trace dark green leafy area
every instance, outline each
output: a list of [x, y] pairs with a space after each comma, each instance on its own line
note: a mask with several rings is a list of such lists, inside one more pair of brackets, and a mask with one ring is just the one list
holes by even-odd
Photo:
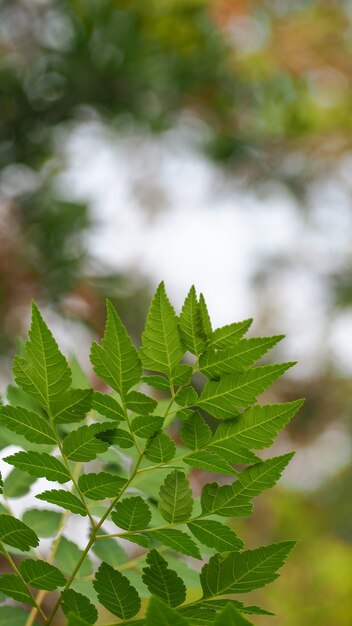
[[[90, 357], [96, 374], [115, 391], [113, 395], [90, 391], [86, 378], [71, 369], [35, 305], [29, 337], [22, 354], [15, 359], [14, 370], [18, 387], [12, 387], [7, 399], [16, 405], [0, 406], [0, 424], [17, 437], [23, 450], [4, 458], [15, 468], [0, 486], [7, 497], [20, 497], [27, 493], [34, 477], [68, 484], [39, 494], [35, 497], [58, 507], [61, 511], [32, 509], [25, 512], [22, 523], [4, 509], [0, 519], [0, 549], [12, 565], [8, 550], [31, 552], [14, 573], [1, 576], [0, 584], [3, 595], [33, 606], [31, 587], [48, 593], [64, 588], [54, 607], [54, 615], [61, 605], [69, 625], [88, 626], [96, 622], [98, 603], [122, 621], [133, 624], [141, 605], [140, 596], [152, 595], [143, 624], [198, 625], [249, 624], [243, 613], [268, 613], [258, 607], [247, 607], [234, 598], [230, 603], [222, 596], [251, 591], [275, 580], [294, 542], [284, 542], [248, 551], [234, 530], [218, 519], [251, 515], [254, 498], [276, 483], [294, 454], [290, 453], [262, 460], [253, 452], [269, 446], [303, 403], [299, 401], [270, 405], [257, 405], [257, 397], [293, 364], [254, 365], [268, 349], [274, 346], [281, 337], [243, 338], [252, 320], [236, 323], [213, 331], [204, 298], [191, 289], [178, 318], [161, 283], [149, 311], [139, 355], [115, 310], [109, 302], [105, 334], [101, 344], [94, 343]], [[227, 477], [227, 481], [205, 483], [199, 503], [195, 503], [188, 474], [195, 468]], [[65, 537], [66, 518], [73, 514], [89, 519], [88, 537], [79, 537], [78, 545]], [[53, 537], [51, 562], [40, 559], [35, 552], [39, 537]], [[170, 397], [157, 400], [136, 388], [143, 380]], [[203, 600], [186, 604], [186, 584], [203, 590]], [[199, 575], [186, 564], [191, 559], [200, 560], [215, 551]], [[210, 378], [200, 392], [192, 384], [193, 374]], [[95, 576], [90, 551], [101, 561]], [[181, 362], [186, 352], [193, 354], [192, 364]], [[142, 376], [142, 366], [158, 373]], [[132, 549], [137, 556], [129, 560], [127, 553]], [[84, 388], [72, 389], [72, 380]], [[218, 420], [214, 433], [211, 416]], [[176, 450], [180, 438], [185, 447]]]

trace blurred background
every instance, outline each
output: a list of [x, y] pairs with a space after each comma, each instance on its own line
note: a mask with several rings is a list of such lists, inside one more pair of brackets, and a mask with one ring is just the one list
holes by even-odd
[[164, 278], [170, 297], [179, 308], [192, 282], [204, 294], [215, 325], [254, 316], [254, 334], [288, 334], [274, 357], [300, 362], [275, 388], [274, 397], [283, 401], [305, 396], [307, 402], [277, 446], [299, 451], [278, 488], [259, 499], [254, 518], [235, 526], [250, 545], [294, 537], [300, 541], [280, 580], [264, 590], [263, 605], [279, 614], [276, 618], [257, 617], [258, 626], [352, 626], [352, 613], [352, 183], [352, 2], [348, 0], [58, 0], [0, 0], [0, 380], [3, 391], [8, 380], [17, 337], [27, 332], [30, 299], [35, 297], [64, 350], [74, 353], [89, 373], [88, 351], [91, 340], [103, 332], [105, 296], [112, 299], [137, 343], [149, 301], [156, 284]]

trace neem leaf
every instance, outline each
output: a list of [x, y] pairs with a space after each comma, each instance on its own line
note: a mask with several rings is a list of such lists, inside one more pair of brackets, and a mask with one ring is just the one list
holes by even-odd
[[98, 474], [92, 473], [84, 474], [79, 477], [78, 484], [80, 489], [85, 496], [93, 500], [102, 500], [106, 498], [115, 498], [119, 493], [126, 483], [126, 480], [114, 474], [102, 472]]
[[143, 574], [142, 578], [151, 593], [159, 597], [168, 605], [173, 607], [178, 606], [184, 602], [186, 595], [186, 588], [181, 578], [172, 570], [168, 568], [168, 562], [154, 549], [148, 553], [146, 561], [149, 567], [143, 568]]
[[102, 393], [94, 390], [92, 404], [92, 408], [102, 415], [114, 421], [119, 422], [125, 419], [125, 415], [123, 410], [119, 403], [114, 399], [111, 395]]
[[176, 395], [175, 400], [180, 406], [188, 407], [197, 404], [198, 396], [197, 391], [191, 386], [187, 386], [189, 387], [180, 388]]
[[192, 286], [184, 302], [179, 319], [179, 325], [182, 341], [188, 351], [197, 356], [202, 352], [206, 344], [200, 308], [197, 299], [196, 291], [194, 286]]
[[162, 429], [164, 418], [162, 417], [152, 415], [146, 416], [141, 415], [134, 418], [131, 424], [131, 429], [136, 436], [147, 439], [151, 437]]
[[86, 596], [71, 589], [67, 589], [61, 592], [61, 596], [62, 600], [61, 607], [65, 615], [68, 616], [70, 612], [73, 613], [89, 624], [94, 624], [98, 618], [98, 613], [95, 607]]
[[72, 512], [80, 515], [84, 517], [87, 515], [87, 512], [80, 500], [74, 495], [71, 492], [63, 490], [56, 489], [54, 490], [48, 490], [34, 496], [39, 499], [44, 501], [49, 502]]
[[219, 328], [214, 331], [211, 337], [210, 345], [215, 348], [224, 349], [233, 345], [233, 343], [238, 341], [247, 331], [251, 325], [253, 321], [252, 319], [248, 319], [240, 322], [233, 323]]
[[170, 548], [175, 551], [200, 560], [202, 558], [197, 545], [188, 534], [177, 529], [169, 528], [171, 529], [164, 529], [153, 531], [151, 532], [151, 536]]
[[216, 618], [214, 622], [214, 626], [253, 626], [253, 623], [248, 620], [229, 602]]
[[202, 491], [201, 498], [202, 510], [204, 515], [208, 515], [215, 514], [227, 517], [249, 515], [252, 510], [251, 500], [257, 495], [266, 489], [272, 487], [280, 477], [282, 472], [288, 464], [294, 453], [290, 453], [284, 455], [272, 458], [254, 465], [245, 469], [231, 485], [226, 485], [220, 486], [216, 483], [210, 483], [205, 486]]
[[189, 626], [189, 622], [185, 619], [176, 611], [166, 604], [156, 596], [152, 596], [149, 602], [146, 615], [144, 622], [144, 626]]
[[223, 459], [220, 455], [215, 452], [208, 450], [203, 450], [205, 451], [200, 451], [186, 457], [183, 460], [187, 465], [220, 474], [236, 475], [237, 471], [232, 468], [227, 461]]
[[261, 358], [265, 353], [283, 339], [283, 334], [278, 336], [241, 339], [231, 347], [224, 350], [218, 350], [210, 349], [201, 356], [199, 362], [199, 369], [205, 376], [211, 379], [217, 378], [226, 374], [230, 374], [242, 371], [248, 368]]
[[109, 446], [109, 441], [105, 441], [99, 437], [99, 434], [111, 429], [111, 423], [104, 422], [106, 423], [96, 423], [82, 426], [76, 430], [69, 433], [65, 438], [63, 442], [63, 452], [68, 459], [79, 462], [84, 462], [94, 460], [98, 454], [105, 452]]
[[58, 512], [46, 509], [29, 509], [23, 513], [23, 521], [37, 533], [41, 537], [50, 537], [56, 534], [59, 528], [62, 518], [62, 514]]
[[165, 463], [170, 461], [175, 455], [176, 451], [176, 447], [175, 443], [165, 432], [161, 432], [150, 439], [147, 445], [145, 453], [145, 457], [149, 460], [155, 463]]
[[111, 302], [107, 301], [107, 320], [104, 335], [100, 345], [94, 342], [91, 349], [91, 361], [95, 372], [101, 378], [113, 389], [124, 397], [129, 390], [139, 381], [141, 373], [141, 367], [137, 351], [132, 342], [120, 318]]
[[180, 432], [181, 438], [185, 445], [194, 450], [202, 448], [209, 442], [212, 436], [212, 433], [209, 427], [198, 412], [193, 412], [189, 418], [182, 424]]
[[116, 505], [115, 510], [111, 515], [113, 522], [119, 527], [128, 531], [142, 530], [146, 528], [150, 522], [152, 516], [148, 504], [139, 496], [133, 496], [124, 499]]
[[27, 559], [20, 563], [19, 569], [24, 580], [31, 586], [37, 589], [41, 589], [51, 591], [63, 586], [66, 584], [66, 578], [57, 568], [43, 560]]
[[34, 443], [53, 445], [56, 445], [56, 439], [52, 428], [49, 422], [35, 413], [19, 406], [8, 406], [0, 406], [0, 423], [7, 427], [11, 431], [24, 436], [29, 442]]
[[192, 522], [188, 523], [188, 528], [192, 533], [200, 542], [209, 547], [215, 549], [219, 552], [223, 552], [240, 550], [244, 545], [242, 541], [231, 528], [217, 521], [207, 519], [203, 520], [199, 519]]
[[291, 541], [286, 541], [251, 550], [214, 555], [201, 571], [200, 579], [205, 598], [213, 596], [235, 593], [244, 593], [264, 586], [278, 578], [278, 569], [282, 567], [289, 553], [296, 543]]
[[170, 389], [170, 384], [168, 380], [162, 376], [160, 375], [150, 375], [148, 376], [143, 376], [142, 375], [141, 380], [150, 386], [156, 389], [169, 391]]
[[99, 600], [104, 607], [121, 619], [129, 619], [139, 612], [141, 604], [140, 599], [137, 592], [126, 577], [106, 563], [104, 561], [97, 571], [93, 585], [98, 595]]
[[36, 481], [36, 477], [31, 476], [27, 473], [20, 470], [15, 467], [7, 476], [4, 481], [3, 488], [3, 492], [6, 498], [17, 498], [27, 494], [29, 491], [32, 484]]
[[189, 520], [193, 509], [193, 501], [192, 494], [188, 480], [185, 474], [181, 471], [176, 469], [168, 475], [160, 489], [159, 496], [159, 509], [164, 519], [170, 523], [177, 523]]
[[[58, 566], [65, 575], [70, 576], [77, 564], [82, 558], [83, 552], [75, 543], [62, 536], [59, 542], [58, 548], [55, 555], [55, 561]], [[77, 573], [78, 576], [83, 577], [91, 575], [93, 568], [90, 558], [86, 554]]]
[[31, 475], [37, 477], [44, 477], [48, 480], [63, 483], [67, 482], [72, 479], [66, 467], [56, 458], [47, 453], [42, 453], [34, 451], [29, 452], [18, 452], [5, 458], [5, 461], [19, 469], [27, 472]]
[[29, 551], [31, 547], [35, 547], [39, 544], [39, 540], [34, 531], [21, 521], [9, 515], [1, 514], [0, 517], [0, 541], [6, 544], [16, 548], [22, 551]]
[[19, 602], [32, 606], [34, 606], [34, 599], [29, 593], [25, 586], [18, 576], [14, 574], [6, 574], [0, 576], [0, 591], [6, 596], [10, 597]]
[[149, 415], [154, 411], [158, 404], [156, 400], [144, 394], [137, 391], [132, 391], [127, 394], [126, 399], [126, 405], [128, 409], [135, 413], [142, 415]]
[[170, 379], [172, 379], [173, 368], [178, 364], [184, 352], [182, 345], [178, 327], [178, 320], [174, 310], [166, 294], [164, 283], [162, 282], [158, 287], [150, 307], [145, 328], [142, 337], [142, 347], [140, 351], [143, 366], [148, 369], [167, 374]]
[[205, 386], [197, 404], [214, 416], [219, 419], [228, 419], [233, 418], [241, 407], [245, 407], [253, 404], [258, 396], [278, 378], [296, 363], [293, 362], [280, 364], [259, 366], [245, 371], [239, 374], [226, 375], [220, 381], [209, 381]]

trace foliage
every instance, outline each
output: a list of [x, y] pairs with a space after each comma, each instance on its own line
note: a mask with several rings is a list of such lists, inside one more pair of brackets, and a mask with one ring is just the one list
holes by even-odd
[[[14, 359], [14, 374], [22, 404], [0, 406], [1, 427], [15, 434], [22, 450], [3, 459], [25, 475], [60, 484], [61, 488], [48, 489], [36, 495], [37, 499], [55, 505], [60, 512], [36, 509], [25, 512], [23, 521], [15, 519], [5, 499], [0, 521], [0, 546], [14, 573], [0, 575], [1, 594], [32, 607], [28, 625], [38, 617], [49, 626], [61, 606], [69, 625], [88, 625], [97, 622], [96, 597], [102, 607], [127, 624], [140, 612], [141, 598], [151, 596], [146, 614], [135, 622], [150, 626], [159, 624], [194, 625], [201, 623], [245, 625], [250, 623], [243, 614], [266, 614], [260, 607], [246, 606], [233, 598], [226, 602], [224, 596], [249, 592], [275, 580], [295, 542], [289, 540], [243, 551], [243, 542], [223, 519], [247, 516], [253, 511], [252, 499], [277, 482], [293, 453], [262, 460], [252, 451], [267, 447], [300, 407], [303, 401], [269, 405], [257, 405], [257, 397], [293, 364], [254, 365], [267, 347], [277, 343], [272, 338], [242, 339], [250, 321], [212, 330], [203, 298], [200, 302], [193, 287], [188, 295], [179, 318], [176, 314], [161, 283], [150, 306], [140, 350], [136, 349], [114, 307], [108, 301], [106, 329], [101, 344], [93, 343], [90, 356], [95, 373], [114, 391], [105, 394], [72, 387], [72, 370], [34, 303], [32, 311], [32, 324], [22, 352]], [[216, 475], [226, 469], [227, 484], [205, 483], [199, 501], [193, 495], [188, 476], [194, 466]], [[72, 513], [88, 520], [86, 547], [82, 550], [65, 536], [66, 520]], [[121, 538], [139, 546], [138, 567], [139, 579], [120, 542]], [[188, 569], [185, 556], [199, 562], [190, 573], [197, 600], [189, 597], [184, 579]], [[46, 561], [38, 556], [39, 536], [53, 536], [52, 548]], [[55, 591], [59, 594], [50, 615], [45, 615], [41, 606], [46, 593]], [[170, 422], [181, 423], [180, 433], [183, 443], [177, 447], [170, 430]], [[196, 374], [208, 379], [199, 395], [191, 380]], [[127, 438], [131, 443], [131, 465], [127, 463], [123, 444]], [[102, 561], [93, 577], [91, 550]], [[206, 421], [212, 418], [217, 424], [213, 433]], [[8, 605], [0, 608], [0, 620], [8, 613]], [[168, 395], [160, 399], [161, 380]], [[146, 395], [147, 384], [155, 397]], [[207, 554], [210, 558], [197, 573]], [[21, 558], [17, 565], [12, 553]]]

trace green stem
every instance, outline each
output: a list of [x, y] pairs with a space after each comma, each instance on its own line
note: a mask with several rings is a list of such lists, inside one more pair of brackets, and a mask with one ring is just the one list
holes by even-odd
[[28, 594], [33, 600], [36, 609], [44, 620], [46, 621], [46, 616], [39, 605], [37, 604], [36, 600], [33, 596], [26, 582], [22, 576], [20, 572], [12, 558], [4, 546], [2, 542], [0, 542], [0, 548], [3, 554], [15, 573], [21, 581], [25, 588]]

